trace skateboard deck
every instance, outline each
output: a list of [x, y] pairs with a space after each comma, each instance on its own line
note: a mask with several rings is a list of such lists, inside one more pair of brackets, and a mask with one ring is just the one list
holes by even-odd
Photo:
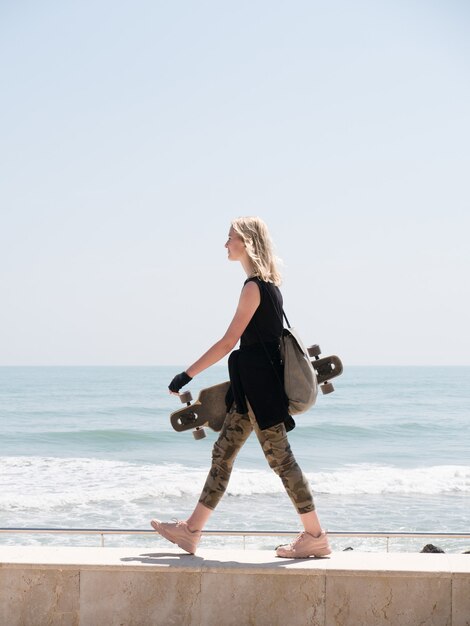
[[[231, 382], [227, 381], [201, 390], [196, 401], [191, 403], [192, 397], [190, 392], [180, 393], [180, 399], [187, 404], [170, 415], [171, 424], [175, 431], [180, 432], [193, 429], [193, 436], [197, 439], [205, 438], [204, 425], [217, 432], [221, 431], [227, 412], [225, 398]], [[341, 360], [335, 355], [319, 358], [320, 350], [318, 346], [312, 346], [309, 350], [309, 355], [315, 357], [312, 362], [320, 388], [324, 394], [330, 393], [335, 389], [329, 381], [342, 373], [343, 367]]]
[[[226, 407], [225, 398], [231, 382], [227, 381], [201, 390], [196, 401], [172, 413], [170, 418], [173, 429], [179, 432], [190, 429], [198, 429], [206, 425], [216, 432], [220, 431], [226, 416]], [[184, 399], [184, 393], [180, 396]]]

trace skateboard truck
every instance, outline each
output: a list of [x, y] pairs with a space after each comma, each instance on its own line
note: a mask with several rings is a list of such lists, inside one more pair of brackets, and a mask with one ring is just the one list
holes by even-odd
[[335, 377], [341, 374], [343, 370], [342, 362], [338, 357], [334, 356], [327, 357], [320, 359], [321, 350], [319, 344], [315, 344], [307, 348], [308, 355], [313, 358], [312, 365], [314, 367], [317, 377], [318, 384], [319, 384], [323, 394], [328, 394], [334, 392], [334, 385], [327, 379]]
[[[180, 394], [179, 395], [181, 402], [189, 407], [193, 399], [190, 391], [187, 391]], [[198, 440], [205, 438], [206, 434], [204, 428], [201, 426], [196, 426], [193, 431], [193, 437]], [[188, 425], [197, 420], [197, 414], [193, 412], [184, 415], [184, 423]]]

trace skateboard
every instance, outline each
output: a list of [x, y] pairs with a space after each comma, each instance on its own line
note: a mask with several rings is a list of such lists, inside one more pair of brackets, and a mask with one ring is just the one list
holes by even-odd
[[[175, 431], [180, 432], [193, 429], [193, 435], [195, 439], [203, 439], [206, 435], [204, 425], [219, 433], [221, 429], [227, 413], [225, 398], [231, 383], [227, 381], [201, 390], [196, 401], [192, 402], [192, 393], [188, 391], [179, 394], [180, 401], [186, 405], [170, 415], [171, 424]], [[315, 371], [318, 383], [323, 394], [328, 394], [334, 392], [334, 387], [330, 380], [340, 375], [344, 369], [342, 363], [338, 356], [329, 356], [320, 358], [321, 351], [319, 346], [316, 344], [306, 349], [312, 360], [312, 365]]]
[[207, 425], [208, 427], [217, 432], [221, 430], [227, 412], [225, 400], [226, 395], [230, 386], [230, 380], [201, 390], [197, 400], [191, 404], [192, 398], [191, 392], [187, 391], [179, 394], [180, 399], [186, 406], [172, 413], [170, 417], [171, 423], [174, 429], [179, 432], [191, 429], [193, 429], [193, 435], [195, 439], [201, 439], [206, 436], [203, 426]]

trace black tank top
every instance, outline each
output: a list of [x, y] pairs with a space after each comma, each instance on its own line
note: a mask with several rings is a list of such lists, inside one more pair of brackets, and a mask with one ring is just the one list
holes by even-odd
[[282, 317], [283, 301], [282, 295], [279, 288], [272, 283], [263, 281], [256, 277], [251, 277], [246, 280], [244, 284], [252, 281], [257, 283], [260, 291], [260, 303], [253, 316], [241, 337], [240, 342], [240, 349], [261, 342], [266, 343], [279, 342], [282, 333], [283, 325]]

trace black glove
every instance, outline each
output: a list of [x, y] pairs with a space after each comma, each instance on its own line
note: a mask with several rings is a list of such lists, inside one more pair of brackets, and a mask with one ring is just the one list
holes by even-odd
[[185, 372], [176, 375], [173, 379], [168, 387], [171, 392], [177, 393], [184, 386], [189, 383], [193, 379]]

